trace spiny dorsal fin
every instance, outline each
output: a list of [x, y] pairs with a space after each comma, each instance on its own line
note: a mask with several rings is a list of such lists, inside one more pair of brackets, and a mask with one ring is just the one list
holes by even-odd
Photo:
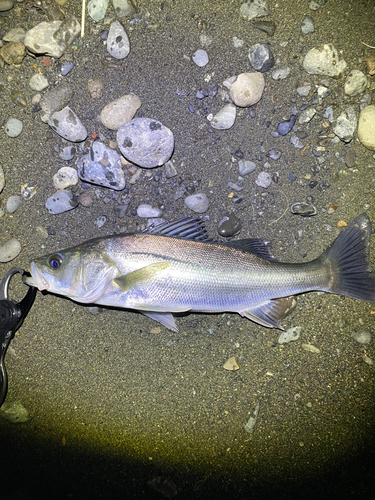
[[199, 241], [212, 242], [212, 240], [207, 235], [207, 234], [204, 222], [199, 218], [185, 217], [176, 221], [170, 221], [159, 224], [155, 226], [151, 226], [142, 231], [142, 233], [163, 235], [164, 236], [174, 237], [188, 239], [193, 239]]

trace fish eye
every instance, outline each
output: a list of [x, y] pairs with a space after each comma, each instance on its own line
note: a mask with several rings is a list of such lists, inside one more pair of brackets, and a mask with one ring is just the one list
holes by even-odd
[[48, 262], [49, 267], [50, 267], [53, 269], [58, 269], [61, 265], [63, 261], [63, 259], [61, 255], [59, 254], [54, 254], [49, 257]]

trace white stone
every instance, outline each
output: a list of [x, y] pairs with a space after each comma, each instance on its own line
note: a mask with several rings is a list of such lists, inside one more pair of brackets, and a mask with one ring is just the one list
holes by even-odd
[[273, 80], [281, 80], [287, 78], [290, 74], [290, 67], [283, 69], [277, 69], [272, 72], [272, 76], [271, 74]]
[[124, 17], [129, 15], [133, 13], [134, 12], [134, 8], [130, 1], [131, 0], [112, 0], [113, 7], [116, 13], [117, 18], [118, 17]]
[[62, 137], [70, 141], [75, 142], [81, 142], [85, 140], [88, 134], [86, 129], [78, 117], [70, 107], [67, 106], [61, 110], [54, 113], [52, 115], [48, 122], [49, 126], [57, 133]]
[[231, 77], [222, 84], [229, 89], [229, 94], [233, 102], [240, 107], [249, 107], [256, 103], [261, 99], [265, 84], [263, 73], [255, 72], [253, 73], [242, 73], [235, 77]]
[[203, 193], [197, 193], [186, 197], [184, 201], [186, 206], [193, 211], [197, 213], [202, 213], [206, 212], [209, 206], [209, 201], [207, 196]]
[[227, 104], [212, 118], [211, 125], [214, 129], [223, 130], [228, 129], [232, 127], [235, 121], [236, 115], [236, 108], [234, 104]]
[[352, 70], [347, 77], [345, 82], [344, 89], [345, 94], [350, 96], [354, 96], [364, 92], [367, 86], [367, 79], [366, 75], [362, 72], [358, 70]]
[[257, 17], [261, 17], [268, 16], [270, 12], [266, 0], [248, 0], [247, 2], [241, 5], [240, 10], [241, 15], [247, 20], [251, 20]]
[[349, 107], [342, 113], [340, 115], [337, 119], [335, 127], [334, 126], [333, 131], [343, 142], [350, 142], [353, 138], [353, 136], [357, 126], [357, 118], [356, 113], [353, 107]]
[[260, 172], [255, 182], [258, 186], [263, 188], [266, 189], [269, 187], [272, 181], [272, 179], [271, 175], [267, 172], [261, 171], [263, 172]]
[[130, 51], [130, 44], [129, 39], [121, 23], [117, 19], [111, 23], [110, 28], [108, 35], [107, 42], [107, 50], [109, 54], [113, 57], [117, 59], [122, 59], [126, 58]]
[[37, 73], [31, 77], [29, 81], [29, 85], [31, 89], [38, 92], [43, 90], [49, 86], [49, 84], [47, 78], [43, 75], [39, 73]]
[[21, 245], [19, 241], [15, 238], [12, 238], [0, 246], [0, 262], [4, 263], [12, 261], [12, 260], [18, 256], [21, 251]]
[[127, 94], [111, 102], [105, 106], [101, 112], [100, 117], [102, 124], [110, 130], [118, 130], [120, 126], [130, 121], [141, 106], [141, 100], [136, 94]]
[[70, 167], [61, 167], [58, 171], [53, 177], [53, 184], [55, 188], [59, 190], [64, 189], [70, 186], [78, 185], [78, 176], [77, 172], [74, 168]]
[[375, 151], [375, 105], [369, 105], [362, 109], [360, 113], [358, 127], [358, 137], [360, 141], [367, 149]]
[[28, 50], [36, 54], [46, 54], [53, 57], [60, 58], [69, 47], [80, 32], [80, 23], [74, 18], [70, 18], [63, 21], [58, 21], [42, 22], [30, 30], [26, 32], [24, 44]]
[[192, 59], [195, 64], [200, 67], [203, 67], [207, 65], [209, 61], [208, 55], [206, 51], [202, 49], [199, 49], [193, 54]]
[[7, 200], [6, 207], [8, 213], [14, 213], [21, 207], [23, 203], [23, 199], [21, 196], [17, 195], [12, 195], [14, 196], [10, 196]]
[[138, 206], [137, 211], [137, 215], [142, 218], [158, 218], [162, 216], [162, 211], [158, 208], [150, 206], [152, 205], [146, 204], [142, 204]]
[[324, 75], [334, 77], [341, 75], [345, 70], [347, 66], [346, 62], [343, 59], [339, 60], [339, 56], [335, 47], [331, 44], [325, 44], [313, 48], [306, 54], [303, 62], [303, 66], [306, 72], [310, 74]]
[[104, 19], [109, 2], [109, 0], [90, 0], [88, 4], [87, 9], [89, 15], [93, 20], [97, 22], [103, 19]]
[[14, 138], [18, 137], [21, 133], [23, 129], [23, 125], [21, 121], [15, 118], [10, 118], [7, 122], [5, 126], [5, 131], [8, 136]]

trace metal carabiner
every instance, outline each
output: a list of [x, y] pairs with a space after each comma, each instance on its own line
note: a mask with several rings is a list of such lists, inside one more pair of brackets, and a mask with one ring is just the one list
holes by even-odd
[[0, 284], [0, 408], [3, 403], [7, 394], [8, 381], [4, 358], [8, 347], [17, 330], [19, 329], [24, 319], [28, 313], [34, 301], [37, 290], [35, 287], [30, 287], [26, 295], [19, 303], [8, 298], [8, 292], [10, 280], [15, 274], [28, 275], [25, 271], [20, 268], [13, 268], [6, 273]]

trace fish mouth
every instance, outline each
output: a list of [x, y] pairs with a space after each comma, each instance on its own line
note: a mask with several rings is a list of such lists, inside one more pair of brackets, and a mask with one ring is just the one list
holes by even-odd
[[45, 278], [43, 277], [42, 273], [37, 270], [34, 262], [32, 261], [30, 265], [31, 272], [31, 276], [30, 277], [24, 276], [23, 280], [25, 284], [29, 285], [30, 286], [37, 287], [40, 291], [49, 289], [49, 284]]

